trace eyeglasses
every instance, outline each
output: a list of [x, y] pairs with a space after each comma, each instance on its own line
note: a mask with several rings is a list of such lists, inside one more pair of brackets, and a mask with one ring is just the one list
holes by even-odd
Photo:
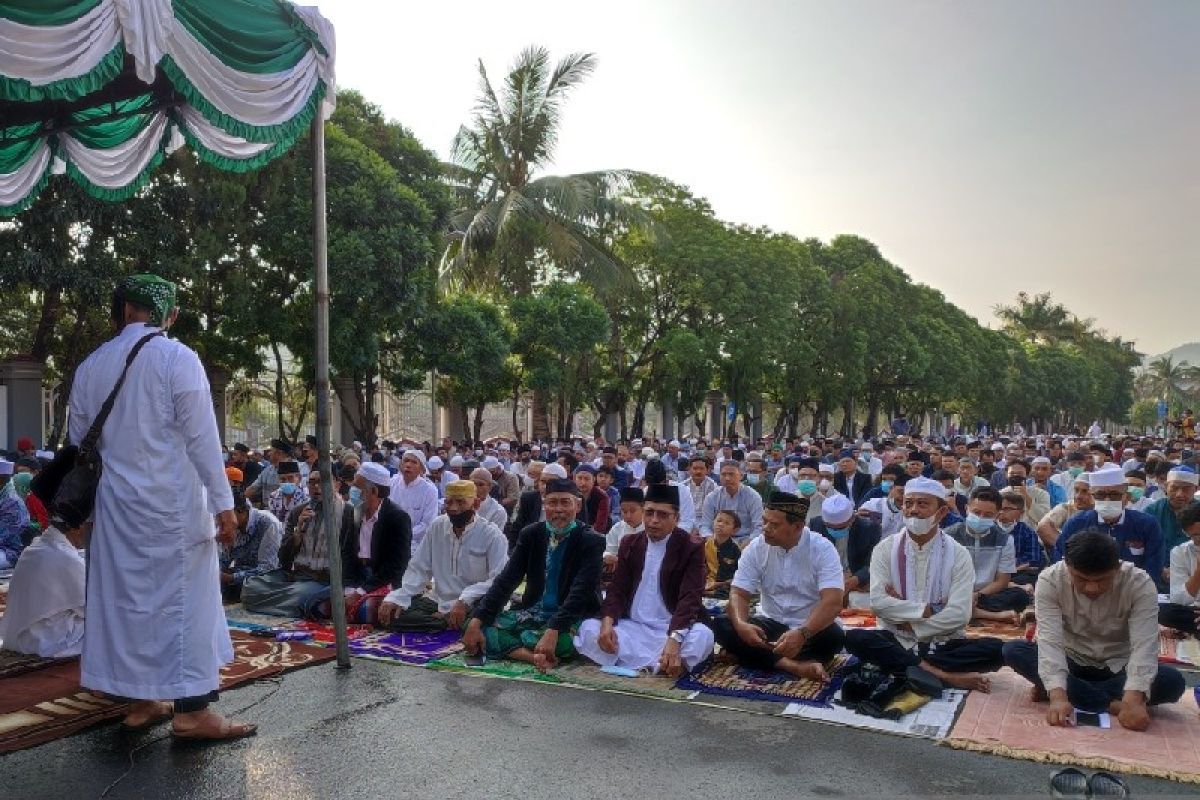
[[643, 513], [645, 517], [654, 518], [667, 518], [675, 515], [677, 512], [671, 510], [653, 509], [645, 509]]

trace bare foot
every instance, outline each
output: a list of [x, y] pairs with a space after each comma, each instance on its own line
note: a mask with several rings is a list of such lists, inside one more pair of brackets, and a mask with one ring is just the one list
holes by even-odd
[[961, 689], [978, 691], [986, 693], [990, 692], [990, 679], [980, 673], [952, 673], [944, 672], [937, 676], [945, 683], [952, 687]]
[[830, 678], [823, 665], [816, 661], [794, 661], [790, 659], [782, 659], [777, 663], [777, 667], [800, 679], [816, 681], [822, 683], [827, 682]]
[[1045, 689], [1034, 685], [1031, 689], [1030, 698], [1032, 703], [1043, 703], [1049, 701], [1049, 696]]

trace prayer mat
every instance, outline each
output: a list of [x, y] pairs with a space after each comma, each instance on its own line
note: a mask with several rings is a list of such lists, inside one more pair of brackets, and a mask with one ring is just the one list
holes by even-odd
[[856, 728], [897, 735], [940, 740], [948, 735], [967, 694], [964, 690], [946, 690], [941, 699], [930, 701], [915, 711], [897, 720], [879, 719], [859, 714], [841, 705], [817, 706], [792, 703], [782, 712], [784, 716], [794, 717], [810, 721]]
[[245, 627], [252, 630], [252, 626], [290, 628], [295, 623], [301, 621], [296, 618], [260, 614], [247, 611], [240, 604], [225, 606], [226, 621], [244, 623], [236, 627]]
[[674, 686], [679, 689], [750, 699], [786, 702], [817, 706], [827, 706], [840, 685], [846, 669], [856, 663], [856, 659], [844, 653], [837, 655], [826, 667], [832, 679], [826, 683], [796, 679], [782, 672], [757, 670], [734, 663], [710, 662], [707, 666], [702, 665], [692, 674], [681, 677]]
[[1160, 628], [1160, 639], [1159, 662], [1174, 665], [1182, 670], [1195, 671], [1200, 670], [1200, 641], [1192, 637], [1180, 638], [1177, 633], [1169, 629]]
[[7, 650], [0, 650], [0, 679], [11, 677], [75, 659], [71, 658], [45, 658], [38, 656], [18, 653]]
[[971, 622], [965, 629], [964, 633], [967, 638], [997, 638], [1005, 641], [1016, 640], [1028, 640], [1029, 629], [1024, 625], [1016, 625], [996, 621], [980, 622]]
[[676, 680], [666, 676], [661, 676], [646, 672], [634, 678], [618, 676], [603, 672], [601, 668], [585, 659], [582, 659], [556, 668], [553, 673], [560, 678], [565, 685], [601, 691], [618, 692], [679, 701], [685, 701], [694, 695], [693, 691], [676, 688]]
[[562, 679], [553, 671], [542, 674], [531, 664], [519, 661], [506, 659], [488, 659], [483, 667], [471, 667], [466, 665], [463, 652], [459, 652], [448, 656], [430, 661], [425, 666], [431, 669], [464, 672], [495, 677], [537, 681], [549, 683], [562, 683]]
[[841, 611], [837, 620], [843, 628], [853, 628], [872, 629], [878, 627], [878, 621], [876, 616], [870, 609], [856, 608], [846, 608]]
[[423, 666], [434, 660], [444, 658], [462, 650], [461, 632], [454, 630], [435, 632], [373, 632], [350, 642], [350, 652], [351, 656], [418, 666]]
[[[0, 695], [0, 754], [24, 749], [71, 734], [88, 727], [123, 716], [129, 705], [81, 688], [79, 684], [80, 665], [78, 660], [70, 660], [5, 680]], [[252, 636], [239, 631], [231, 631], [236, 659], [221, 670], [221, 689], [224, 690], [296, 669], [333, 660], [336, 656], [330, 649], [293, 642], [281, 642]]]
[[[335, 632], [332, 624], [301, 620], [285, 626], [290, 630], [302, 631], [312, 633], [313, 637], [309, 643], [316, 645], [333, 645], [335, 641]], [[374, 629], [371, 625], [349, 624], [347, 628], [347, 636], [349, 641], [354, 642], [372, 634]]]
[[1151, 723], [1147, 731], [1127, 731], [1113, 718], [1111, 728], [1050, 726], [1045, 719], [1047, 704], [1032, 702], [1029, 683], [1007, 668], [991, 676], [991, 693], [971, 692], [946, 744], [951, 747], [1043, 763], [1061, 764], [1162, 778], [1191, 783], [1200, 783], [1200, 719], [1192, 692], [1188, 691], [1178, 703], [1150, 708]]
[[7, 590], [0, 590], [0, 617], [3, 617], [6, 608], [7, 602]]

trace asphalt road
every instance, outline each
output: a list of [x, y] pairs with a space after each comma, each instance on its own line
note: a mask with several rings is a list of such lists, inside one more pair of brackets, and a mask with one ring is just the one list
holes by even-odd
[[[107, 798], [269, 798], [275, 800], [322, 798], [463, 800], [597, 798], [787, 798], [1046, 797], [1050, 767], [953, 750], [929, 742], [799, 721], [606, 693], [405, 668], [358, 659], [347, 673], [327, 664], [287, 674], [275, 685], [256, 685], [227, 692], [217, 708], [261, 725], [258, 737], [222, 746], [173, 744], [166, 725], [146, 734], [127, 735], [110, 725], [0, 758], [0, 797], [4, 800], [82, 800], [99, 797], [118, 777]], [[1130, 777], [1133, 796], [1196, 798], [1196, 786]]]

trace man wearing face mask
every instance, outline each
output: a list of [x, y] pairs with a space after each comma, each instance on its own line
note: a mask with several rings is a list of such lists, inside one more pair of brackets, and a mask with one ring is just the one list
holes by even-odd
[[1147, 514], [1126, 508], [1127, 495], [1124, 471], [1114, 464], [1090, 473], [1089, 479], [1094, 505], [1094, 510], [1077, 514], [1065, 524], [1055, 546], [1054, 561], [1061, 560], [1070, 537], [1082, 531], [1094, 529], [1109, 534], [1118, 544], [1122, 560], [1128, 561], [1145, 570], [1165, 594], [1167, 584], [1164, 573], [1166, 556], [1162, 534], [1157, 521]]
[[751, 452], [746, 459], [746, 473], [744, 480], [747, 485], [759, 494], [765, 505], [769, 500], [775, 489], [774, 484], [766, 470], [766, 465], [761, 453]]
[[825, 499], [820, 516], [807, 523], [811, 531], [823, 535], [832, 542], [837, 550], [844, 574], [845, 585], [844, 589], [847, 599], [852, 592], [868, 592], [870, 583], [870, 563], [873, 550], [883, 536], [879, 523], [868, 517], [857, 517], [852, 501], [842, 495], [836, 493]]
[[873, 552], [870, 568], [872, 605], [883, 630], [850, 630], [846, 637], [846, 649], [858, 658], [899, 676], [912, 668], [920, 668], [951, 687], [988, 692], [991, 683], [983, 673], [997, 671], [1003, 664], [1000, 640], [992, 638], [965, 638], [964, 630], [971, 618], [973, 592], [976, 575], [969, 550], [939, 530], [940, 521], [948, 511], [945, 487], [932, 479], [916, 478], [908, 481], [903, 492], [904, 533], [882, 539]]
[[1158, 521], [1164, 537], [1164, 546], [1170, 550], [1188, 541], [1188, 536], [1179, 523], [1177, 515], [1193, 501], [1200, 484], [1200, 475], [1190, 466], [1173, 466], [1166, 475], [1165, 488], [1165, 495], [1151, 503], [1146, 509], [1146, 513]]
[[298, 463], [294, 461], [282, 461], [277, 467], [280, 483], [278, 488], [269, 496], [267, 505], [270, 511], [281, 522], [285, 522], [293, 509], [301, 507], [308, 502], [308, 496], [304, 488]]
[[1049, 482], [1057, 484], [1063, 491], [1068, 503], [1074, 490], [1073, 485], [1080, 476], [1085, 474], [1087, 460], [1085, 455], [1082, 451], [1076, 450], [1069, 453], [1064, 457], [1065, 469], [1050, 478]]
[[412, 527], [409, 515], [389, 498], [392, 475], [382, 464], [366, 463], [360, 467], [350, 494], [350, 503], [353, 507], [357, 535], [349, 537], [343, 545], [343, 557], [345, 586], [359, 588], [369, 593], [383, 586], [393, 586], [399, 583], [405, 571], [411, 555]]
[[487, 591], [507, 562], [508, 542], [501, 530], [475, 513], [480, 505], [476, 483], [456, 480], [447, 488], [446, 513], [435, 518], [421, 544], [416, 548], [400, 583], [387, 596], [379, 608], [379, 626], [398, 631], [432, 631], [463, 628], [473, 606]]
[[975, 579], [972, 608], [972, 619], [1006, 622], [1016, 624], [1020, 621], [1020, 615], [1031, 602], [1029, 594], [1018, 587], [1010, 585], [1010, 578], [1016, 571], [1017, 564], [1014, 540], [1002, 526], [1012, 524], [1000, 521], [1003, 499], [1000, 493], [989, 487], [982, 487], [973, 491], [968, 502], [966, 519], [945, 529], [945, 533], [968, 550], [971, 556], [975, 572]]
[[903, 499], [904, 487], [910, 479], [906, 472], [902, 471], [889, 477], [885, 472], [880, 488], [886, 487], [887, 494], [881, 497], [865, 501], [859, 508], [857, 515], [879, 523], [883, 538], [902, 532], [904, 527], [902, 503]]

